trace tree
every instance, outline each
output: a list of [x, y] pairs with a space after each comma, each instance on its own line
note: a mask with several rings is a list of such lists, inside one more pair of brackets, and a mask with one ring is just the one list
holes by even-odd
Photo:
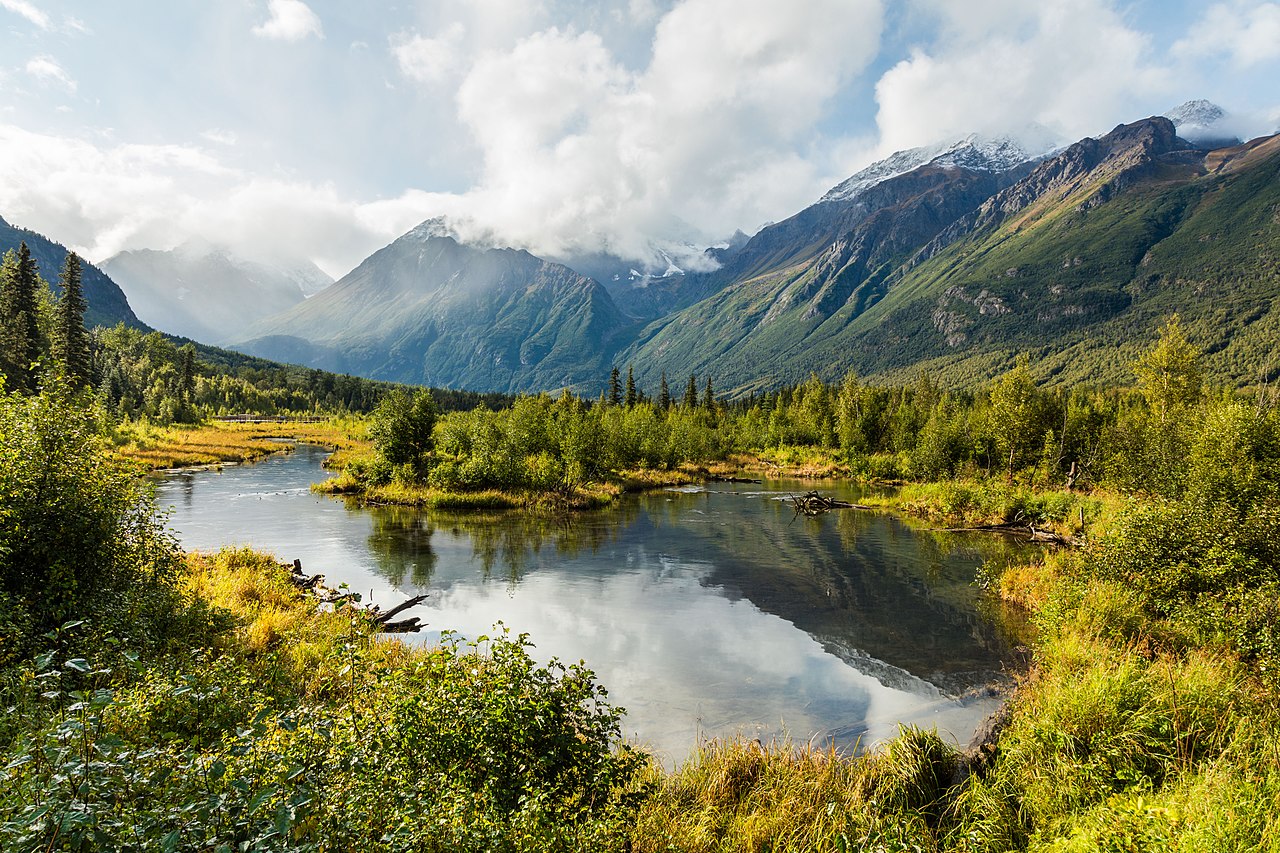
[[386, 395], [373, 414], [369, 433], [379, 454], [393, 465], [409, 465], [415, 474], [421, 476], [425, 467], [425, 457], [434, 447], [432, 436], [437, 417], [437, 411], [431, 393], [423, 388], [412, 393], [402, 389], [395, 389]]
[[1174, 314], [1162, 329], [1158, 343], [1131, 365], [1141, 390], [1161, 424], [1167, 423], [1171, 412], [1198, 402], [1202, 391], [1202, 375], [1199, 363], [1200, 353], [1187, 339], [1181, 329], [1178, 315]]
[[716, 406], [716, 400], [711, 378], [707, 376], [701, 404], [703, 408], [710, 410], [714, 410]]
[[608, 401], [611, 406], [622, 406], [622, 383], [618, 376], [618, 369], [615, 368], [609, 372], [609, 392]]
[[30, 393], [35, 391], [37, 374], [35, 367], [43, 350], [38, 318], [38, 289], [40, 285], [37, 266], [24, 240], [16, 254], [7, 254], [4, 261], [0, 293], [0, 319], [3, 323], [1, 347], [3, 355], [1, 360], [8, 388]]
[[1042, 395], [1030, 372], [1027, 356], [1019, 356], [1015, 368], [996, 380], [989, 392], [990, 408], [988, 426], [996, 451], [1006, 462], [1006, 478], [1009, 482], [1026, 452], [1044, 438], [1044, 432], [1040, 428], [1040, 415], [1042, 408]]
[[193, 343], [187, 343], [178, 350], [179, 359], [178, 363], [177, 392], [183, 405], [189, 405], [195, 387], [196, 365], [196, 352]]
[[691, 374], [686, 389], [682, 402], [682, 405], [689, 408], [697, 407], [698, 403], [698, 394], [697, 383], [695, 374]]
[[638, 400], [636, 385], [634, 380], [633, 369], [629, 364], [626, 382], [625, 402], [626, 408], [631, 408], [635, 406]]
[[672, 401], [665, 372], [664, 370], [661, 374], [659, 395], [658, 402], [658, 408], [663, 411], [670, 409]]
[[74, 252], [69, 252], [60, 276], [63, 292], [56, 309], [54, 333], [52, 347], [54, 358], [72, 388], [81, 388], [89, 385], [92, 378], [92, 368], [89, 335], [84, 325], [84, 314], [87, 307], [81, 287], [81, 261]]

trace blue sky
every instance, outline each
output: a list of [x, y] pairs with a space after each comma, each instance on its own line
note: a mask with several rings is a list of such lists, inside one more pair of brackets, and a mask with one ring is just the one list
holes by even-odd
[[1020, 134], [1034, 123], [1068, 142], [1203, 96], [1225, 107], [1241, 135], [1273, 132], [1280, 121], [1280, 2], [1233, 0], [1209, 3], [1101, 0], [605, 0], [450, 0], [352, 3], [336, 0], [0, 0], [0, 216], [75, 247], [95, 261], [128, 248], [168, 248], [197, 235], [257, 257], [279, 254], [310, 258], [336, 276], [425, 217], [449, 214], [471, 235], [554, 255], [603, 249], [631, 258], [683, 240], [709, 242], [792, 214], [853, 171], [894, 150], [982, 132]]

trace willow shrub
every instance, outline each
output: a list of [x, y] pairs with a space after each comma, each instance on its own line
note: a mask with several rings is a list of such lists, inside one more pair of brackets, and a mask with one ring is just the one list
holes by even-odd
[[172, 623], [182, 612], [175, 583], [181, 559], [175, 542], [155, 513], [150, 491], [129, 466], [106, 453], [97, 414], [84, 398], [56, 390], [37, 395], [0, 397], [0, 597], [5, 613], [0, 622], [7, 648], [21, 651], [32, 637], [69, 620], [91, 617], [98, 629], [137, 637], [137, 642], [156, 639], [177, 629]]

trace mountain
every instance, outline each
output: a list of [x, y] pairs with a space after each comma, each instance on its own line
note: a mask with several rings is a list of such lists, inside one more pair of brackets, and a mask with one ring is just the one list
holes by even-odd
[[260, 356], [374, 378], [447, 387], [508, 391], [545, 390], [567, 387], [595, 391], [609, 374], [609, 357], [633, 325], [598, 283], [562, 265], [541, 260], [522, 250], [466, 247], [429, 220], [369, 257], [350, 273], [316, 296], [254, 326], [235, 348]]
[[1233, 133], [1225, 129], [1228, 122], [1228, 115], [1224, 109], [1204, 99], [1197, 99], [1188, 101], [1166, 113], [1165, 117], [1170, 119], [1180, 137], [1201, 147], [1211, 149], [1231, 146], [1240, 144], [1242, 140]]
[[[113, 326], [120, 323], [143, 329], [148, 328], [135, 314], [124, 293], [111, 278], [100, 269], [82, 258], [82, 287], [87, 303], [85, 323], [88, 328], [99, 326]], [[58, 277], [64, 265], [67, 252], [65, 247], [35, 232], [13, 226], [0, 217], [0, 253], [15, 250], [25, 241], [32, 256], [37, 263], [40, 274], [55, 294], [62, 293]]]
[[243, 336], [252, 318], [282, 313], [332, 283], [332, 279], [309, 262], [275, 265], [245, 260], [220, 247], [194, 241], [170, 251], [143, 250], [122, 252], [106, 261], [102, 268], [122, 287], [140, 317], [153, 326], [178, 335], [210, 343], [221, 343]]
[[685, 278], [676, 304], [682, 309], [649, 325], [619, 360], [637, 365], [644, 384], [655, 384], [660, 370], [674, 376], [694, 372], [713, 375], [723, 388], [773, 385], [785, 378], [774, 373], [780, 357], [792, 351], [837, 314], [854, 317], [882, 298], [888, 275], [957, 220], [1031, 171], [1031, 155], [1011, 141], [970, 137], [954, 144], [898, 153], [850, 177], [796, 216], [762, 229], [713, 273]]
[[[906, 381], [922, 368], [946, 377], [948, 384], [976, 383], [1005, 369], [1016, 352], [1031, 351], [1040, 374], [1060, 381], [1131, 382], [1128, 365], [1166, 317], [1177, 311], [1207, 354], [1207, 366], [1219, 380], [1237, 384], [1280, 376], [1274, 344], [1280, 331], [1280, 136], [1210, 151], [1181, 139], [1170, 118], [1154, 117], [1118, 127], [1102, 137], [1085, 139], [1036, 164], [1010, 183], [958, 213], [956, 199], [965, 184], [940, 185], [932, 203], [921, 206], [908, 187], [919, 187], [936, 168], [923, 167], [880, 183], [871, 193], [906, 182], [898, 204], [879, 208], [887, 216], [873, 229], [874, 215], [814, 256], [810, 228], [766, 229], [751, 242], [774, 241], [769, 256], [782, 259], [754, 273], [748, 268], [709, 298], [645, 329], [635, 347], [620, 358], [643, 366], [646, 383], [662, 369], [677, 375], [692, 370], [713, 377], [720, 389], [747, 389], [803, 379], [811, 371], [832, 379], [848, 372]], [[928, 229], [915, 229], [911, 239], [891, 239], [906, 214], [928, 209], [943, 223], [924, 241]], [[750, 243], [726, 271], [755, 254]]]

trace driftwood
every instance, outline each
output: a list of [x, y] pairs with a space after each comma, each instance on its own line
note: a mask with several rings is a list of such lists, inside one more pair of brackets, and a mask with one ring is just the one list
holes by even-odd
[[423, 626], [419, 617], [412, 617], [400, 620], [393, 619], [404, 611], [421, 603], [428, 597], [425, 593], [412, 597], [384, 613], [377, 605], [369, 604], [361, 608], [356, 606], [358, 595], [333, 589], [323, 585], [324, 574], [309, 576], [303, 571], [300, 560], [295, 559], [291, 566], [283, 566], [290, 571], [289, 579], [292, 584], [322, 603], [331, 603], [337, 606], [357, 609], [372, 621], [381, 633], [408, 633], [420, 631]]
[[800, 496], [790, 496], [796, 508], [797, 514], [802, 514], [813, 516], [836, 509], [872, 509], [870, 507], [820, 495], [817, 491], [812, 491]]
[[1021, 522], [1007, 522], [996, 524], [978, 525], [966, 527], [940, 528], [942, 532], [987, 532], [1015, 536], [1026, 537], [1028, 541], [1059, 546], [1080, 546], [1084, 541], [1078, 537], [1067, 537], [1052, 531], [1037, 528], [1032, 525]]
[[755, 484], [762, 484], [762, 479], [756, 479], [732, 476], [716, 476], [707, 477], [707, 482], [728, 483]]

